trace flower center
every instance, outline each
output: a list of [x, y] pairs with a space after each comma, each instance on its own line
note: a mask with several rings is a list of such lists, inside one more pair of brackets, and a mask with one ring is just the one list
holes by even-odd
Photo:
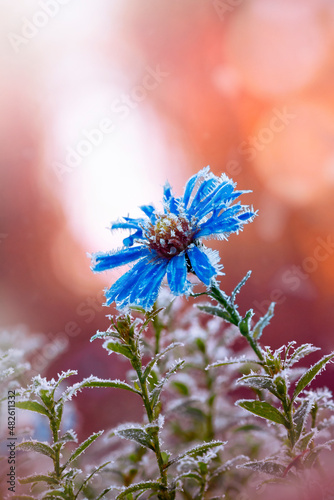
[[149, 247], [157, 252], [160, 257], [167, 258], [171, 258], [185, 250], [193, 240], [195, 233], [187, 219], [182, 216], [177, 216], [171, 213], [159, 215], [155, 224], [156, 225], [150, 224], [147, 230], [147, 235], [149, 242]]

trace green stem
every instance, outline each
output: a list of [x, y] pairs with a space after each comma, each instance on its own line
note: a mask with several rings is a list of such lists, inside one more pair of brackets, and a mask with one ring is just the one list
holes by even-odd
[[[136, 372], [138, 376], [139, 383], [141, 388], [141, 395], [149, 423], [151, 423], [155, 420], [149, 397], [147, 383], [143, 376], [142, 366], [142, 362], [139, 354], [137, 351], [135, 359], [132, 361], [132, 365]], [[159, 495], [159, 499], [164, 500], [170, 500], [170, 496], [168, 492], [168, 483], [167, 472], [164, 466], [160, 444], [158, 432], [153, 435], [153, 441], [154, 449], [160, 474], [161, 483], [163, 487]]]
[[160, 351], [160, 345], [161, 333], [163, 329], [163, 326], [161, 322], [159, 321], [158, 316], [155, 316], [153, 322], [153, 324], [155, 332], [155, 355], [157, 355]]
[[229, 319], [230, 323], [234, 324], [234, 325], [238, 326], [242, 318], [241, 317], [236, 308], [232, 306], [229, 302], [228, 297], [220, 290], [216, 284], [212, 284], [211, 287], [210, 291], [208, 295], [215, 299], [218, 303], [222, 304], [228, 313], [230, 317]]
[[245, 337], [249, 344], [252, 349], [259, 359], [260, 361], [264, 360], [262, 353], [256, 341], [251, 336], [247, 325], [243, 324], [243, 332], [240, 326], [242, 318], [239, 313], [235, 306], [231, 304], [228, 297], [214, 284], [213, 284], [210, 291], [208, 295], [216, 300], [219, 304], [223, 305], [225, 309], [229, 316], [230, 317], [225, 319], [232, 324], [238, 327], [241, 335]]
[[200, 488], [200, 490], [197, 496], [196, 495], [196, 500], [203, 500], [206, 489], [207, 484], [206, 477], [205, 477], [202, 484]]
[[[59, 481], [61, 478], [60, 455], [60, 447], [56, 446], [54, 449], [55, 452], [54, 467], [56, 477]], [[59, 431], [58, 427], [56, 420], [56, 415], [55, 417], [54, 413], [50, 419], [50, 426], [53, 438], [53, 442], [55, 445], [58, 441], [58, 431]]]
[[296, 442], [295, 437], [294, 429], [294, 425], [292, 413], [292, 406], [290, 401], [287, 401], [281, 400], [285, 415], [289, 423], [288, 436], [290, 442], [291, 448], [292, 449], [293, 449]]
[[[214, 388], [214, 380], [210, 373], [210, 370], [205, 370], [206, 378], [206, 383], [209, 394], [207, 401], [208, 411], [206, 417], [206, 440], [209, 441], [213, 440], [215, 436], [214, 421], [214, 406], [216, 395]], [[204, 367], [208, 366], [211, 362], [206, 352], [204, 355]]]
[[256, 341], [248, 334], [249, 335], [244, 335], [248, 342], [250, 346], [253, 350], [255, 354], [256, 354], [260, 361], [264, 361], [264, 358], [260, 349]]

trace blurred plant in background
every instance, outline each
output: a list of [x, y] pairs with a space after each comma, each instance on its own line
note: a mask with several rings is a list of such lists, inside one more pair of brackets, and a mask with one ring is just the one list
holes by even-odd
[[[252, 231], [244, 231], [242, 246], [234, 236], [229, 242], [212, 241], [212, 249], [223, 252], [224, 288], [230, 290], [249, 268], [253, 270], [253, 287], [246, 287], [239, 299], [241, 309], [251, 307], [261, 317], [273, 300], [280, 308], [280, 321], [275, 319], [267, 333], [267, 343], [274, 349], [291, 340], [316, 344], [326, 352], [332, 350], [334, 263], [334, 235], [333, 160], [334, 156], [333, 43], [334, 3], [330, 0], [182, 0], [141, 0], [140, 4], [127, 0], [83, 2], [48, 0], [2, 3], [0, 55], [3, 63], [0, 98], [2, 112], [0, 119], [0, 253], [0, 313], [2, 326], [11, 330], [19, 323], [27, 326], [27, 338], [36, 331], [45, 333], [45, 345], [30, 360], [34, 373], [50, 379], [56, 374], [74, 368], [83, 379], [93, 373], [100, 377], [124, 377], [125, 365], [118, 356], [111, 365], [96, 341], [92, 346], [86, 341], [98, 328], [106, 329], [109, 323], [102, 317], [103, 287], [109, 285], [106, 275], [94, 276], [88, 267], [86, 254], [122, 246], [122, 235], [117, 231], [110, 235], [104, 228], [120, 214], [141, 217], [138, 207], [143, 201], [158, 204], [162, 186], [167, 176], [177, 190], [204, 165], [210, 163], [216, 176], [223, 170], [240, 185], [253, 190], [252, 201], [261, 214]], [[75, 400], [80, 416], [76, 424], [80, 442], [91, 433], [124, 420], [129, 412], [139, 419], [141, 410], [135, 394], [104, 397], [104, 391], [90, 391]], [[321, 379], [333, 391], [333, 380], [327, 370]], [[122, 270], [110, 270], [112, 282], [119, 280]], [[98, 408], [106, 408], [97, 427]]]
[[[144, 250], [150, 268], [163, 250], [166, 266], [184, 256], [184, 269], [174, 268], [169, 284], [173, 295], [187, 295], [189, 303], [162, 290], [153, 305], [150, 297], [158, 295], [154, 278], [150, 292], [149, 272], [142, 280], [135, 267], [121, 278], [122, 289], [112, 296], [106, 291], [107, 299], [118, 299], [122, 312], [108, 316], [109, 327], [97, 332], [91, 340], [102, 340], [105, 351], [122, 359], [130, 366], [125, 380], [102, 378], [92, 375], [70, 386], [64, 380], [78, 373], [70, 369], [49, 380], [37, 375], [27, 387], [17, 390], [12, 378], [16, 375], [9, 360], [19, 354], [10, 349], [1, 356], [3, 378], [9, 378], [8, 413], [15, 416], [9, 393], [17, 395], [16, 408], [38, 414], [49, 421], [51, 436], [43, 440], [35, 439], [38, 429], [13, 448], [47, 457], [48, 464], [31, 461], [32, 474], [19, 478], [20, 492], [12, 488], [9, 497], [18, 500], [85, 499], [98, 500], [103, 498], [131, 500], [155, 498], [159, 500], [216, 500], [221, 499], [244, 500], [285, 494], [286, 498], [312, 499], [316, 490], [318, 499], [331, 499], [333, 484], [329, 466], [333, 460], [331, 449], [334, 442], [334, 403], [330, 389], [313, 389], [309, 386], [334, 358], [334, 352], [325, 355], [308, 368], [296, 366], [303, 358], [316, 352], [318, 348], [309, 343], [298, 345], [294, 340], [276, 349], [261, 344], [262, 335], [274, 315], [274, 302], [262, 317], [256, 319], [252, 307], [243, 314], [235, 300], [252, 273], [247, 273], [230, 294], [223, 290], [216, 278], [218, 271], [209, 259], [194, 260], [188, 252], [191, 246], [202, 255], [209, 255], [199, 239], [192, 236], [191, 242], [179, 247], [182, 229], [188, 237], [188, 227], [177, 224], [177, 239], [167, 224], [163, 243], [154, 238]], [[173, 206], [173, 218], [187, 217], [195, 199], [197, 213], [191, 215], [199, 236], [206, 225], [211, 233], [224, 237], [240, 228], [244, 220], [252, 219], [254, 213], [239, 205], [230, 206], [233, 197], [240, 194], [224, 175], [219, 178], [205, 171], [204, 180], [196, 174], [187, 184], [184, 197], [164, 196], [165, 216], [169, 216]], [[121, 389], [136, 396], [141, 401], [144, 411], [143, 420], [126, 422], [108, 431], [102, 440], [102, 432], [93, 433], [78, 445], [76, 431], [69, 427], [65, 410], [72, 398], [86, 388]], [[126, 227], [137, 231], [123, 242], [131, 246], [113, 253], [94, 255], [94, 269], [102, 263], [102, 270], [124, 262], [124, 257], [142, 249], [141, 243], [147, 227], [145, 221], [126, 219]], [[160, 231], [163, 217], [155, 215], [154, 207], [144, 207], [151, 217], [152, 232]], [[206, 285], [197, 293], [185, 285], [187, 273]], [[101, 443], [99, 451], [92, 452], [90, 447], [98, 438]], [[22, 362], [16, 376], [28, 367]], [[12, 437], [14, 427], [8, 425]]]

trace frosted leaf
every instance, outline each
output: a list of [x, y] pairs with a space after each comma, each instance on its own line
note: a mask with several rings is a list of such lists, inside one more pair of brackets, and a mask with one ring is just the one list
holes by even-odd
[[290, 355], [286, 361], [286, 366], [289, 367], [301, 360], [304, 357], [320, 349], [320, 348], [316, 347], [311, 344], [307, 343], [309, 344], [304, 344], [293, 350], [295, 351]]
[[312, 398], [319, 408], [323, 408], [331, 410], [334, 410], [334, 404], [332, 392], [326, 387], [322, 387], [324, 388], [318, 388], [314, 390], [303, 391], [306, 398]]
[[270, 461], [260, 461], [256, 462], [250, 462], [243, 464], [237, 467], [248, 468], [256, 472], [260, 472], [276, 477], [282, 477], [285, 472], [286, 468], [286, 466], [282, 465], [282, 464]]
[[326, 367], [327, 363], [332, 362], [334, 355], [334, 351], [328, 355], [323, 356], [320, 360], [308, 369], [297, 382], [292, 399], [295, 399], [299, 394], [301, 392], [313, 381], [315, 377], [323, 371]]

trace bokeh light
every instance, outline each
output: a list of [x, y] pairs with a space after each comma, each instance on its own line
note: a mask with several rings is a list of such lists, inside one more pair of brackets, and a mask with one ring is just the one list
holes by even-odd
[[[120, 377], [126, 368], [104, 355], [99, 346], [89, 343], [90, 336], [108, 325], [105, 315], [115, 310], [103, 307], [103, 288], [110, 285], [124, 270], [116, 270], [98, 277], [90, 271], [88, 253], [121, 247], [124, 234], [107, 230], [111, 221], [123, 215], [138, 216], [138, 205], [152, 202], [159, 207], [163, 183], [167, 178], [179, 194], [188, 177], [209, 163], [214, 174], [225, 172], [243, 189], [253, 189], [244, 201], [260, 211], [254, 223], [228, 241], [209, 242], [219, 252], [225, 269], [222, 285], [228, 292], [250, 268], [254, 274], [240, 297], [240, 309], [253, 307], [257, 316], [263, 313], [270, 300], [277, 300], [277, 312], [265, 342], [276, 347], [289, 340], [312, 342], [326, 349], [333, 349], [334, 289], [334, 113], [333, 82], [334, 9], [332, 0], [163, 0], [75, 2], [71, 0], [32, 0], [22, 3], [5, 0], [2, 5], [0, 54], [3, 66], [0, 88], [0, 154], [0, 242], [1, 262], [0, 309], [3, 326], [25, 325], [28, 332], [43, 332], [49, 345], [60, 334], [69, 349], [45, 360], [38, 351], [30, 355], [33, 365], [46, 375], [73, 367], [83, 376]], [[116, 409], [111, 397], [98, 428], [111, 424], [108, 413], [119, 423], [126, 413], [142, 411], [133, 399], [122, 399]], [[95, 430], [95, 411], [104, 396], [97, 394], [92, 405], [78, 401], [82, 434]]]

